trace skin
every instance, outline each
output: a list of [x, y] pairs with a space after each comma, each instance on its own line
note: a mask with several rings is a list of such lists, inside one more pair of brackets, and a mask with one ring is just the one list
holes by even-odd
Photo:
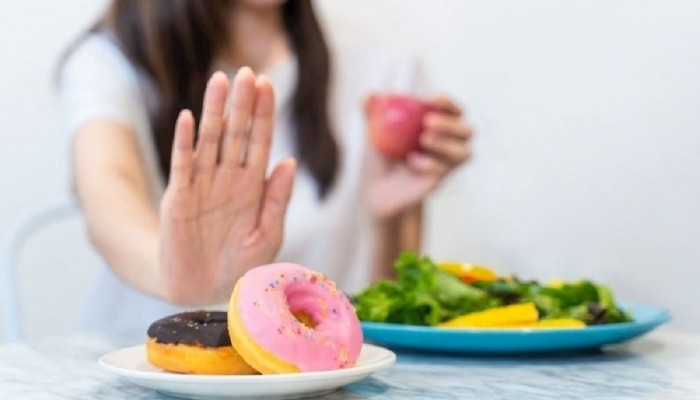
[[255, 77], [249, 68], [242, 68], [233, 82], [232, 106], [226, 117], [225, 105], [228, 94], [228, 81], [225, 74], [218, 72], [211, 77], [205, 96], [200, 135], [196, 148], [191, 147], [194, 137], [194, 119], [189, 111], [183, 111], [177, 121], [170, 180], [161, 204], [161, 242], [160, 263], [164, 285], [171, 300], [184, 303], [196, 302], [203, 292], [209, 292], [216, 299], [227, 299], [237, 279], [252, 266], [268, 263], [274, 260], [282, 241], [284, 216], [290, 198], [295, 171], [295, 162], [292, 158], [281, 161], [267, 179], [266, 173], [272, 136], [274, 113], [274, 96], [271, 84], [265, 77]]
[[[274, 261], [283, 240], [284, 220], [296, 170], [296, 160], [286, 159], [275, 166], [270, 176], [266, 176], [274, 119], [274, 92], [265, 76], [255, 76], [250, 68], [241, 68], [231, 84], [223, 73], [214, 73], [207, 86], [198, 142], [193, 145], [195, 122], [189, 110], [183, 110], [176, 124], [170, 180], [160, 205], [155, 207], [149, 199], [144, 166], [139, 154], [134, 131], [130, 126], [107, 120], [95, 120], [82, 127], [75, 138], [73, 153], [76, 189], [83, 208], [89, 235], [94, 245], [118, 276], [136, 289], [176, 304], [195, 306], [226, 301], [237, 279], [250, 268]], [[468, 142], [472, 131], [462, 118], [462, 110], [445, 96], [430, 99], [434, 111], [426, 115], [422, 152], [409, 155], [405, 163], [391, 163], [372, 151], [368, 156], [367, 170], [369, 181], [365, 194], [376, 239], [372, 275], [375, 279], [389, 276], [393, 259], [402, 249], [420, 249], [423, 201], [451, 171], [470, 157]], [[218, 64], [229, 66], [251, 65], [257, 70], [264, 70], [290, 54], [278, 14], [279, 2], [251, 1], [241, 2], [232, 19], [233, 46], [221, 51]], [[226, 98], [232, 96], [230, 108], [225, 110]]]
[[471, 155], [468, 143], [473, 134], [471, 127], [462, 118], [463, 111], [446, 96], [437, 96], [427, 99], [432, 111], [426, 114], [423, 121], [425, 130], [421, 135], [421, 143], [422, 151], [410, 153], [405, 162], [389, 161], [371, 149], [368, 156], [367, 171], [370, 177], [365, 197], [374, 221], [373, 225], [378, 242], [375, 247], [372, 279], [376, 280], [393, 275], [393, 261], [402, 250], [419, 250], [422, 241], [421, 234], [423, 222], [423, 203], [427, 196], [435, 190], [449, 173], [469, 159]]

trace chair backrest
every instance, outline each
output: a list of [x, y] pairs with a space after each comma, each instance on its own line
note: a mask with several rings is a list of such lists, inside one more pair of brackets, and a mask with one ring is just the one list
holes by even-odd
[[22, 216], [8, 229], [0, 247], [0, 311], [4, 341], [10, 342], [17, 341], [23, 338], [23, 328], [21, 315], [18, 270], [18, 264], [22, 249], [27, 241], [38, 232], [48, 226], [66, 219], [80, 217], [80, 210], [73, 199], [64, 199], [42, 205]]

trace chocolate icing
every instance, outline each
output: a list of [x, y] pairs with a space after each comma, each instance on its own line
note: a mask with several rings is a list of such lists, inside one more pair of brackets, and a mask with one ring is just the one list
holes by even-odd
[[159, 320], [152, 323], [147, 332], [150, 338], [155, 338], [157, 343], [171, 344], [200, 345], [206, 347], [218, 347], [231, 346], [231, 342], [228, 331], [227, 324], [227, 313], [219, 311], [196, 311], [176, 314]]

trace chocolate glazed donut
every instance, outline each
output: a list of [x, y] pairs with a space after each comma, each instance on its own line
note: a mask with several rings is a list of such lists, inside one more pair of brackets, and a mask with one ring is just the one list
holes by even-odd
[[147, 333], [150, 338], [155, 338], [157, 343], [174, 344], [182, 344], [193, 345], [197, 344], [207, 347], [215, 347], [232, 346], [227, 328], [227, 313], [219, 311], [193, 311], [169, 316], [154, 322], [149, 328]]
[[253, 374], [258, 373], [242, 359], [232, 346], [227, 327], [227, 312], [194, 311], [177, 314], [156, 321], [148, 328], [147, 355], [150, 363], [167, 371], [180, 373], [221, 375], [230, 374]]

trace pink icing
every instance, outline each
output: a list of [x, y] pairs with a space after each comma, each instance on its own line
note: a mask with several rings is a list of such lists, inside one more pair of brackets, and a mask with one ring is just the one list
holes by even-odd
[[[318, 371], [345, 368], [353, 366], [360, 352], [363, 340], [362, 330], [354, 309], [345, 295], [337, 289], [335, 283], [322, 274], [294, 264], [279, 263], [259, 267], [249, 271], [241, 278], [239, 291], [238, 306], [242, 321], [248, 334], [260, 345], [281, 359], [296, 366], [302, 371]], [[299, 321], [291, 312], [302, 311], [312, 317], [316, 324], [315, 328], [311, 329]]]

